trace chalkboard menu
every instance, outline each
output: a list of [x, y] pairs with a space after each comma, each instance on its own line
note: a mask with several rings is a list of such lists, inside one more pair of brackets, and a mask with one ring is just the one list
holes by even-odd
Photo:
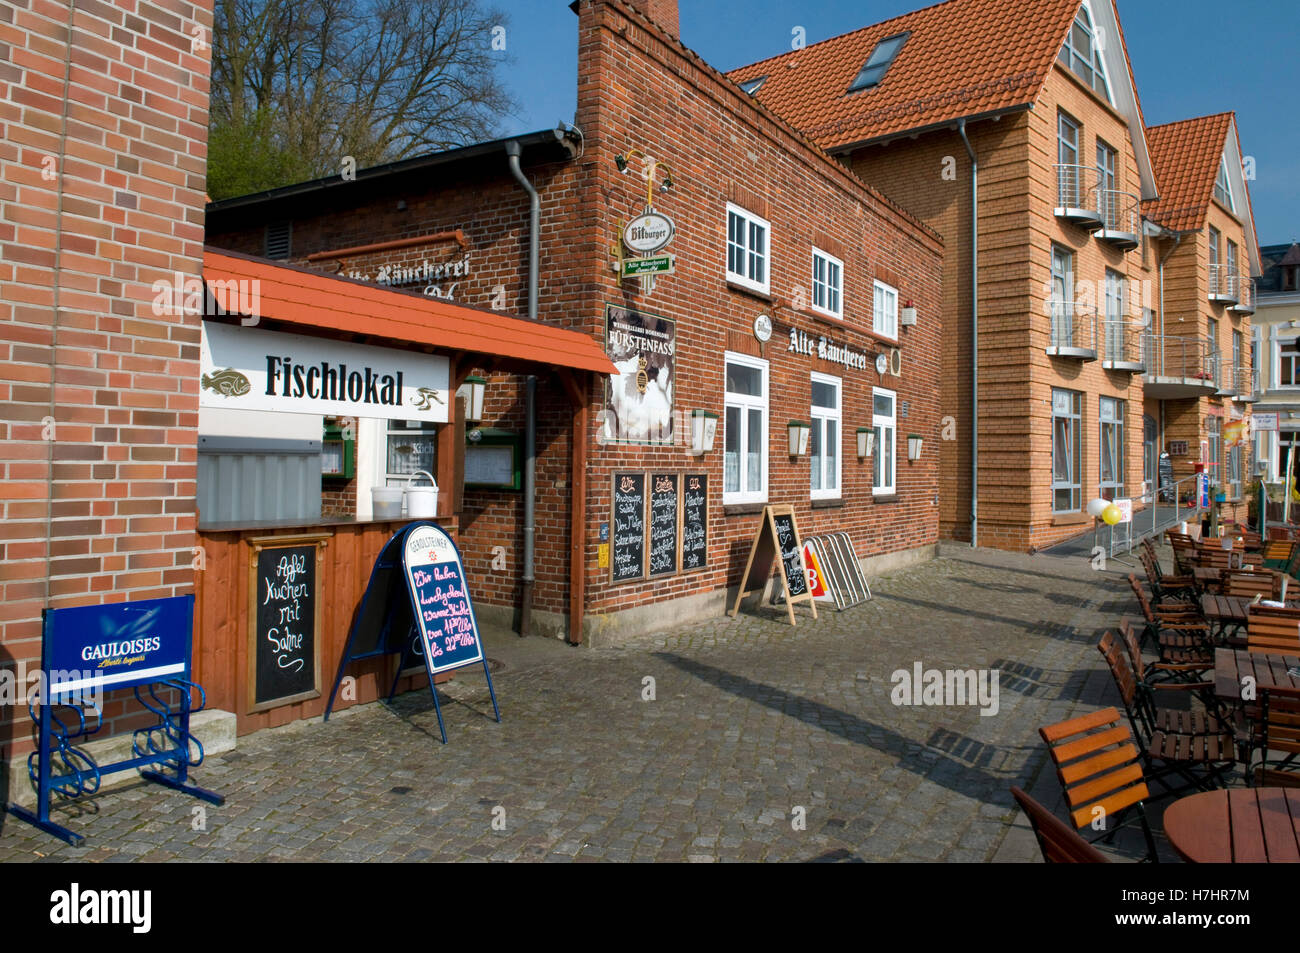
[[1171, 455], [1167, 453], [1161, 453], [1158, 462], [1158, 478], [1160, 490], [1160, 499], [1164, 502], [1172, 502], [1174, 494], [1174, 473]]
[[650, 537], [649, 576], [655, 576], [676, 573], [678, 566], [678, 528], [679, 478], [678, 474], [662, 473], [651, 473], [650, 478]]
[[318, 553], [328, 536], [265, 538], [251, 540], [255, 554], [250, 566], [249, 708], [252, 713], [319, 696], [320, 622], [321, 601], [318, 589]]
[[427, 668], [431, 675], [483, 660], [483, 653], [459, 552], [444, 531], [433, 523], [418, 527], [409, 534], [404, 545], [403, 562]]
[[708, 478], [706, 474], [685, 474], [682, 502], [681, 557], [682, 569], [687, 572], [707, 567], [708, 557]]
[[799, 596], [808, 592], [807, 581], [792, 513], [773, 513], [772, 520], [776, 530], [779, 553], [779, 557], [784, 565], [787, 582], [790, 596]]
[[644, 578], [646, 568], [646, 525], [647, 479], [645, 473], [615, 473], [613, 483], [613, 539], [611, 569], [611, 581], [616, 583]]

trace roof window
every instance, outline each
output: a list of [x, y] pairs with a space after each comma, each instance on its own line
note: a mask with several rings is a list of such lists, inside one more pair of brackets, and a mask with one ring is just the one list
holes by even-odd
[[905, 32], [882, 39], [876, 44], [864, 66], [848, 89], [850, 93], [874, 87], [880, 83], [910, 34]]

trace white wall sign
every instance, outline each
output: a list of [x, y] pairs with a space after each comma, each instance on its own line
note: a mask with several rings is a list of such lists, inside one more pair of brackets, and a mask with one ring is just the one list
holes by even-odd
[[1251, 415], [1252, 425], [1253, 429], [1257, 432], [1270, 432], [1279, 430], [1279, 414], [1275, 412], [1256, 412]]
[[651, 210], [634, 218], [624, 227], [623, 242], [628, 250], [641, 254], [649, 254], [660, 250], [670, 243], [675, 233], [675, 224], [668, 216]]
[[450, 399], [449, 360], [445, 357], [205, 321], [202, 326], [200, 406], [232, 410], [276, 411], [333, 416], [384, 417], [435, 423], [447, 422]]

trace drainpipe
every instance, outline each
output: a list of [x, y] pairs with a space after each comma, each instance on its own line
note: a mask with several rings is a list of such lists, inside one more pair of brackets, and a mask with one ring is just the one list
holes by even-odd
[[[1165, 253], [1160, 256], [1158, 265], [1160, 322], [1159, 335], [1159, 373], [1163, 375], [1164, 367], [1164, 354], [1166, 345], [1165, 330], [1164, 273], [1165, 263], [1181, 243], [1182, 233], [1176, 231], [1172, 232], [1162, 229], [1164, 237], [1172, 237], [1173, 242]], [[1160, 400], [1160, 443], [1162, 450], [1165, 443], [1165, 400]], [[1157, 487], [1159, 482], [1157, 473]]]
[[979, 474], [978, 451], [978, 229], [978, 160], [966, 133], [966, 118], [958, 120], [957, 128], [971, 161], [971, 367], [972, 384], [971, 389], [971, 478], [970, 531], [972, 548], [977, 547], [978, 519], [978, 482]]
[[[536, 451], [536, 376], [528, 375], [526, 382], [526, 418], [524, 484], [524, 547], [520, 636], [530, 634], [534, 581], [536, 479], [535, 475]], [[538, 193], [522, 171], [520, 163], [521, 147], [517, 141], [512, 140], [505, 144], [510, 171], [530, 197], [528, 300], [528, 317], [537, 321], [538, 303], [540, 224], [540, 202]]]

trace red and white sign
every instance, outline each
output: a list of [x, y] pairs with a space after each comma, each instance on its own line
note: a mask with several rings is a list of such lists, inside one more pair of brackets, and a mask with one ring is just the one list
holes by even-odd
[[1113, 501], [1115, 506], [1119, 509], [1121, 515], [1119, 523], [1129, 523], [1132, 521], [1133, 509], [1132, 499], [1117, 499]]

